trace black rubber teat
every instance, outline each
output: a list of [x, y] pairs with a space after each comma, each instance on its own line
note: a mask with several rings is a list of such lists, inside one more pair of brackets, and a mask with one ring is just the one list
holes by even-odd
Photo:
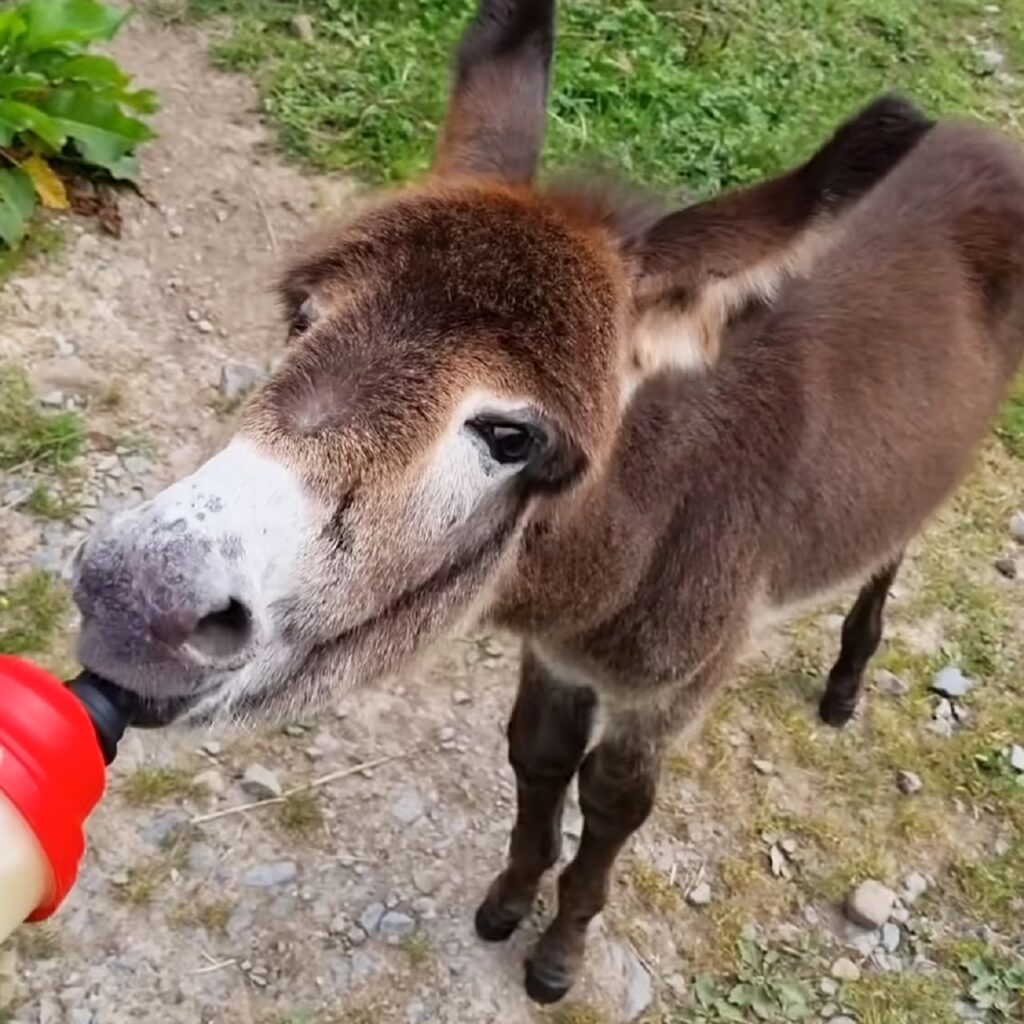
[[85, 670], [74, 680], [67, 685], [84, 706], [93, 723], [105, 762], [109, 766], [116, 757], [118, 744], [132, 721], [133, 713], [128, 695], [117, 686]]

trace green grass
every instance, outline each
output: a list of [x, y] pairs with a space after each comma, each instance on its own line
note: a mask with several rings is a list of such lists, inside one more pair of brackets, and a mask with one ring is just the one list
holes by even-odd
[[854, 1011], [854, 1017], [861, 1024], [956, 1024], [959, 1020], [954, 1009], [959, 990], [957, 979], [944, 971], [931, 974], [906, 973], [900, 974], [867, 974], [859, 981], [844, 987], [843, 998], [844, 1005]]
[[[591, 156], [628, 170], [645, 180], [706, 190], [762, 177], [812, 150], [841, 118], [887, 87], [906, 91], [931, 111], [989, 114], [1001, 110], [1007, 86], [988, 73], [963, 35], [972, 28], [983, 40], [981, 0], [948, 0], [930, 5], [900, 0], [698, 0], [684, 4], [668, 0], [579, 0], [562, 6], [549, 139], [549, 164], [559, 166]], [[233, 31], [213, 52], [222, 66], [254, 73], [285, 150], [318, 168], [348, 170], [370, 180], [399, 180], [426, 167], [445, 101], [450, 53], [474, 4], [469, 0], [308, 0], [300, 7], [313, 17], [317, 38], [309, 44], [295, 38], [288, 23], [299, 5], [285, 0], [192, 0], [193, 13], [233, 15]], [[993, 27], [1008, 33], [1024, 20], [1020, 0], [1003, 0], [1004, 13]]]
[[[1024, 458], [1024, 375], [1020, 375], [1016, 380], [1007, 401], [1002, 410], [996, 432], [1009, 453], [1018, 458]], [[1022, 22], [1022, 31], [1024, 31], [1024, 22]]]
[[41, 570], [33, 570], [19, 577], [6, 591], [0, 589], [0, 653], [12, 655], [32, 655], [47, 652], [54, 644], [65, 615], [69, 608], [69, 600], [65, 587], [50, 574]]
[[175, 768], [159, 768], [143, 767], [132, 773], [125, 781], [121, 788], [121, 792], [126, 802], [132, 807], [143, 807], [166, 801], [183, 799], [195, 795], [196, 789], [191, 774], [183, 769]]
[[24, 242], [16, 249], [0, 246], [0, 285], [47, 258], [60, 252], [65, 244], [65, 235], [59, 225], [45, 219], [37, 218]]
[[305, 836], [320, 828], [323, 823], [323, 815], [318, 796], [314, 791], [306, 790], [289, 794], [279, 806], [277, 810], [278, 825], [286, 832], [295, 836]]
[[81, 452], [83, 441], [83, 430], [80, 418], [73, 413], [48, 413], [40, 409], [24, 369], [11, 363], [0, 363], [0, 471], [28, 467], [38, 467], [51, 470], [61, 470]]

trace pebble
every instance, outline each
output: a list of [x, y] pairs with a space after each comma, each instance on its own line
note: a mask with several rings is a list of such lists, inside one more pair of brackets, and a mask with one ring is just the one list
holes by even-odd
[[392, 910], [384, 914], [379, 923], [379, 932], [387, 938], [400, 938], [413, 932], [416, 927], [416, 922], [412, 917], [400, 911]]
[[409, 826], [423, 816], [425, 810], [422, 797], [414, 788], [404, 792], [391, 807], [391, 815], [403, 825]]
[[707, 882], [700, 882], [692, 888], [686, 898], [688, 903], [694, 907], [703, 907], [709, 905], [712, 899], [712, 894], [710, 886]]
[[264, 375], [261, 369], [250, 364], [234, 361], [228, 361], [222, 366], [219, 387], [223, 396], [230, 401], [242, 398], [258, 384], [263, 379]]
[[443, 882], [444, 877], [440, 869], [427, 867], [415, 867], [412, 872], [413, 884], [421, 894], [429, 896], [437, 892]]
[[1024, 773], [1024, 746], [1019, 744], [1015, 744], [1010, 747], [1009, 758], [1010, 766], [1019, 773]]
[[858, 966], [851, 960], [845, 957], [841, 957], [834, 962], [831, 968], [831, 974], [833, 978], [841, 982], [856, 982], [861, 976], [861, 972]]
[[453, 703], [457, 705], [461, 705], [469, 703], [471, 699], [470, 694], [461, 690], [457, 690], [453, 692], [452, 699]]
[[945, 666], [935, 676], [932, 683], [932, 689], [946, 698], [955, 699], [962, 697], [972, 688], [973, 682], [965, 676], [959, 668], [954, 666]]
[[312, 18], [308, 14], [302, 13], [298, 13], [293, 16], [290, 21], [290, 28], [294, 36], [304, 43], [312, 43], [315, 39], [315, 32]]
[[49, 408], [63, 408], [65, 403], [65, 396], [63, 392], [58, 390], [52, 390], [40, 396], [39, 403], [43, 406]]
[[895, 904], [897, 894], [877, 880], [865, 880], [848, 897], [845, 909], [847, 917], [857, 925], [867, 928], [878, 928], [888, 920]]
[[286, 861], [251, 868], [242, 878], [242, 884], [248, 887], [259, 888], [267, 888], [290, 883], [296, 880], [298, 873], [296, 862]]
[[908, 770], [900, 770], [897, 774], [897, 785], [900, 791], [908, 796], [917, 793], [924, 787], [920, 776], [913, 772]]
[[927, 878], [922, 874], [918, 872], [911, 872], [904, 877], [903, 881], [904, 899], [906, 903], [911, 904], [915, 903], [918, 899], [928, 891], [930, 884]]
[[222, 744], [214, 740], [210, 740], [201, 744], [201, 750], [208, 755], [216, 758], [222, 753], [223, 749]]
[[456, 728], [449, 726], [444, 726], [439, 732], [439, 738], [442, 743], [450, 742], [455, 739], [456, 733]]
[[213, 323], [207, 319], [201, 319], [196, 324], [196, 329], [203, 334], [209, 334], [213, 333], [215, 329]]
[[359, 916], [359, 924], [364, 931], [368, 934], [372, 934], [377, 928], [381, 920], [385, 913], [385, 907], [383, 903], [379, 902], [374, 902], [367, 906]]
[[837, 981], [830, 977], [821, 979], [819, 986], [819, 990], [824, 996], [829, 997], [836, 995], [839, 991], [839, 987]]
[[274, 772], [258, 764], [252, 764], [246, 770], [241, 785], [244, 792], [257, 799], [266, 799], [280, 797], [284, 791], [280, 781]]
[[769, 851], [769, 860], [771, 872], [774, 877], [788, 879], [792, 877], [792, 871], [785, 855], [777, 845], [772, 845]]
[[199, 310], [194, 308], [187, 309], [186, 315], [188, 320], [193, 323], [196, 323], [203, 318]]
[[168, 230], [169, 235], [174, 238], [181, 238], [184, 234], [184, 228], [178, 224], [172, 224]]
[[211, 795], [215, 797], [221, 797], [226, 793], [227, 787], [226, 781], [222, 773], [216, 769], [211, 768], [196, 775], [193, 780], [195, 785], [204, 789]]
[[881, 946], [889, 953], [894, 953], [899, 948], [901, 941], [901, 931], [898, 925], [891, 922], [886, 922], [882, 928]]
[[775, 771], [775, 767], [774, 763], [768, 760], [760, 759], [753, 759], [751, 763], [755, 770], [762, 775], [772, 775]]
[[437, 905], [435, 900], [429, 897], [420, 897], [413, 901], [412, 908], [417, 915], [426, 920], [431, 920], [436, 917], [437, 911]]
[[909, 691], [909, 685], [893, 673], [884, 669], [879, 669], [874, 676], [874, 680], [877, 687], [880, 691], [893, 696], [901, 696], [906, 695]]
[[366, 931], [359, 925], [354, 925], [347, 931], [346, 936], [350, 944], [354, 946], [360, 946], [367, 940], [368, 936]]
[[1018, 572], [1016, 561], [1012, 558], [1008, 557], [1003, 557], [998, 559], [993, 563], [996, 570], [1003, 576], [1008, 579], [1013, 580], [1017, 578]]
[[858, 1024], [855, 1020], [848, 1016], [842, 1015], [830, 1018], [829, 1024]]
[[1019, 510], [1012, 515], [1009, 522], [1009, 530], [1014, 539], [1024, 544], [1024, 511]]

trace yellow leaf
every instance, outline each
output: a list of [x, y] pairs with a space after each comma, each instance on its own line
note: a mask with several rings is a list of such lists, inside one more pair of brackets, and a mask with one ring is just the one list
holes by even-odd
[[21, 167], [30, 177], [40, 201], [45, 208], [57, 210], [67, 210], [70, 206], [64, 184], [52, 168], [44, 159], [37, 155], [33, 155], [21, 163]]

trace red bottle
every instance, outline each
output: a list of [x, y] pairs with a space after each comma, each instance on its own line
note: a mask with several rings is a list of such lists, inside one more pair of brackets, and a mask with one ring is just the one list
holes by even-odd
[[104, 793], [106, 769], [130, 720], [116, 688], [86, 672], [68, 687], [34, 665], [12, 657], [0, 656], [0, 943], [25, 920], [41, 920], [54, 913], [74, 885], [85, 846], [82, 826]]

